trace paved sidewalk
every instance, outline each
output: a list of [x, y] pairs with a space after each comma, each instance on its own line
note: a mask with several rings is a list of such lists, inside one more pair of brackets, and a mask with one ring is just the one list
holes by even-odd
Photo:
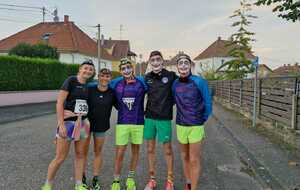
[[238, 148], [241, 155], [249, 165], [250, 169], [254, 171], [256, 176], [264, 183], [266, 188], [268, 187], [274, 190], [279, 190], [283, 189], [288, 190], [295, 190], [300, 189], [300, 158], [293, 152], [273, 143], [267, 138], [257, 133], [249, 128], [249, 123], [246, 118], [232, 111], [229, 111], [219, 104], [214, 104], [214, 117], [219, 121], [220, 127], [224, 129], [234, 140], [235, 144]]
[[51, 102], [56, 101], [57, 95], [58, 95], [58, 91], [56, 90], [46, 90], [44, 91], [30, 91], [10, 92], [0, 92], [0, 107], [6, 106], [10, 106], [27, 104], [38, 103]]

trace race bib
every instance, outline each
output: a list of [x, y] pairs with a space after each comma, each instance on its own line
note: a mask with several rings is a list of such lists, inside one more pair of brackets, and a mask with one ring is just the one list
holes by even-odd
[[86, 100], [76, 99], [75, 110], [74, 108], [74, 113], [86, 115], [88, 112], [88, 107], [87, 102]]
[[131, 110], [132, 110], [135, 100], [135, 98], [122, 98], [124, 104], [126, 104], [128, 109]]

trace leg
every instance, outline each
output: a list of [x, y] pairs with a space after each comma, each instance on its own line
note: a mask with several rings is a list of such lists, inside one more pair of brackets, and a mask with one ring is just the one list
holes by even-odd
[[83, 168], [83, 173], [85, 173], [87, 165], [88, 156], [89, 148], [91, 137], [91, 135], [89, 135], [85, 141], [83, 155], [84, 153]]
[[143, 131], [144, 126], [142, 125], [135, 125], [137, 126], [132, 126], [130, 127], [131, 145], [131, 152], [132, 152], [131, 156], [130, 171], [135, 171], [136, 169], [139, 157], [139, 154], [140, 146], [143, 142]]
[[190, 165], [191, 185], [192, 189], [190, 190], [197, 190], [198, 188], [198, 181], [202, 171], [202, 167], [201, 163], [202, 157], [202, 142], [197, 142], [199, 143], [194, 143], [190, 144], [189, 154], [190, 160]]
[[155, 139], [153, 140], [148, 140], [147, 143], [147, 147], [148, 159], [149, 169], [149, 173], [150, 177], [154, 177], [155, 175], [155, 168], [156, 164], [155, 151], [156, 141]]
[[53, 159], [49, 165], [48, 169], [47, 180], [50, 183], [52, 183], [55, 177], [56, 173], [61, 165], [64, 161], [68, 155], [70, 147], [71, 142], [66, 139], [58, 138], [57, 137], [56, 151], [56, 155], [54, 159]]
[[94, 140], [94, 155], [93, 170], [93, 174], [94, 176], [98, 176], [99, 174], [102, 163], [102, 158], [101, 154], [103, 145], [105, 140], [105, 137], [95, 137]]
[[130, 166], [130, 171], [135, 171], [138, 163], [139, 158], [139, 154], [140, 146], [139, 144], [132, 144], [131, 147], [131, 153], [132, 151]]
[[121, 170], [122, 166], [122, 162], [124, 158], [124, 156], [126, 149], [127, 145], [117, 145], [116, 150], [115, 165], [114, 171], [114, 175], [120, 175]]
[[190, 168], [191, 168], [190, 163], [190, 159], [189, 154], [190, 150], [188, 149], [190, 149], [189, 144], [180, 144], [181, 156], [182, 161], [183, 165], [183, 169], [186, 180], [187, 181], [191, 181], [191, 177]]
[[165, 159], [167, 163], [168, 177], [168, 178], [172, 178], [172, 179], [168, 179], [172, 181], [173, 181], [173, 156], [172, 146], [170, 142], [166, 143], [163, 144], [164, 149]]
[[84, 163], [84, 154], [85, 140], [78, 140], [80, 141], [75, 141], [75, 179], [76, 183], [82, 182], [82, 180], [84, 168], [83, 169]]

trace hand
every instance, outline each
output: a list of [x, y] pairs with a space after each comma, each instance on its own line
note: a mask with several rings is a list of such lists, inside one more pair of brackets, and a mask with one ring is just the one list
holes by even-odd
[[65, 138], [67, 137], [67, 131], [65, 126], [63, 125], [65, 124], [62, 124], [58, 125], [58, 132], [60, 137]]

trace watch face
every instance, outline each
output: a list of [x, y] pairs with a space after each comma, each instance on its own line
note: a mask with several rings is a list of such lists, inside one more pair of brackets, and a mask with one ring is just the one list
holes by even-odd
[[168, 78], [166, 77], [164, 77], [163, 76], [162, 81], [164, 84], [168, 83]]

